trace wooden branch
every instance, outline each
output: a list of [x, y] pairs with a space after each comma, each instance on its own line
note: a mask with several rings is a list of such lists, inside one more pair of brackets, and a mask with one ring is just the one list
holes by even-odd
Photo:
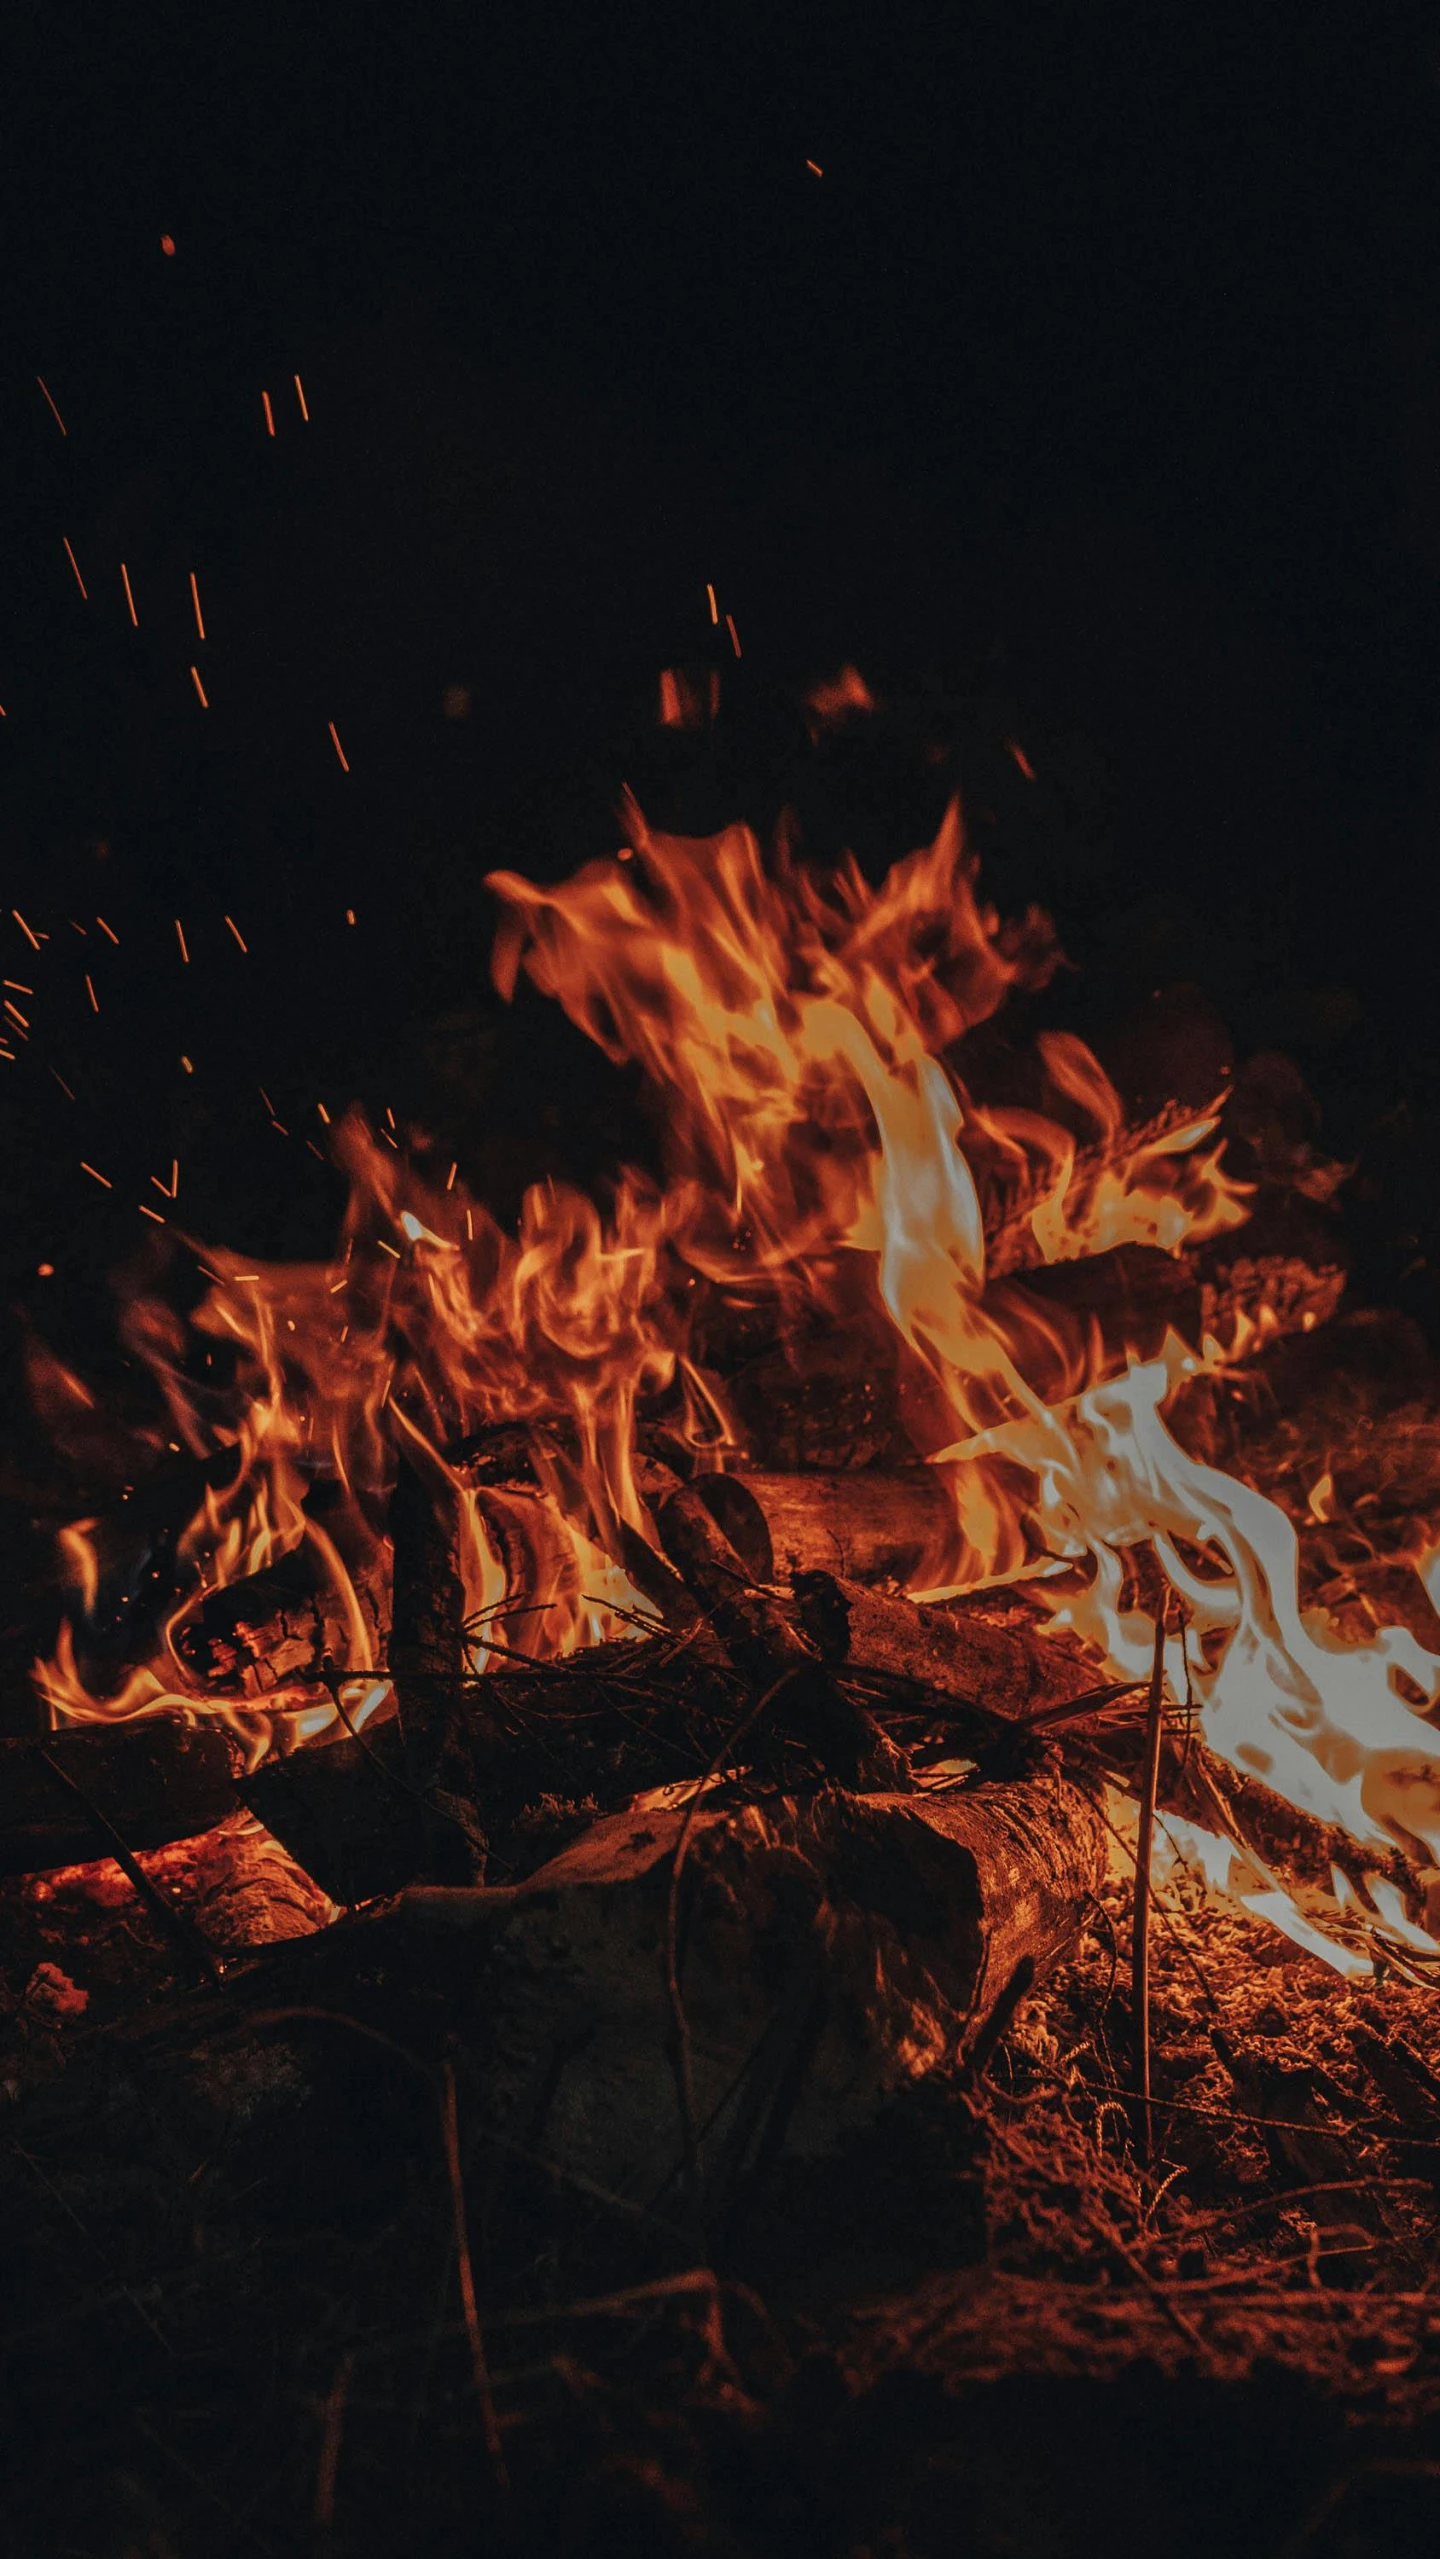
[[394, 1566], [389, 1662], [405, 1746], [406, 1775], [412, 1787], [435, 1807], [427, 1865], [435, 1880], [457, 1884], [477, 1879], [484, 1872], [485, 1838], [469, 1789], [471, 1772], [453, 1712], [456, 1685], [464, 1666], [464, 1595], [456, 1550], [455, 1493], [439, 1471], [423, 1476], [403, 1453], [399, 1458], [390, 1514]]
[[910, 1685], [989, 1721], [1012, 1725], [1092, 1693], [1105, 1673], [1072, 1637], [991, 1624], [964, 1604], [924, 1606], [895, 1591], [875, 1589], [819, 1571], [796, 1574], [795, 1597], [801, 1626], [828, 1666]]
[[784, 1679], [783, 1720], [843, 1783], [869, 1791], [908, 1784], [904, 1760], [866, 1711], [837, 1688], [817, 1656], [773, 1594], [758, 1588], [695, 1485], [673, 1496], [661, 1512], [660, 1527], [665, 1549], [736, 1666], [759, 1688]]

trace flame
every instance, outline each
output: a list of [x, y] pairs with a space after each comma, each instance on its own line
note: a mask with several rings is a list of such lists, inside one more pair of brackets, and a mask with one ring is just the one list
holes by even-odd
[[[131, 1306], [126, 1337], [159, 1381], [176, 1439], [212, 1471], [175, 1553], [180, 1595], [151, 1658], [106, 1695], [88, 1688], [80, 1659], [105, 1579], [82, 1521], [69, 1532], [82, 1625], [67, 1623], [41, 1683], [57, 1714], [131, 1714], [158, 1702], [229, 1714], [255, 1748], [290, 1745], [334, 1713], [310, 1675], [264, 1697], [214, 1695], [187, 1666], [187, 1634], [215, 1593], [301, 1556], [325, 1622], [343, 1629], [344, 1673], [377, 1712], [386, 1575], [386, 1500], [399, 1449], [452, 1509], [477, 1668], [512, 1648], [547, 1656], [625, 1632], [645, 1610], [624, 1569], [627, 1540], [655, 1538], [635, 1461], [640, 1415], [665, 1396], [704, 1464], [723, 1463], [731, 1441], [725, 1412], [692, 1357], [688, 1310], [699, 1293], [798, 1312], [861, 1307], [924, 1383], [923, 1453], [944, 1457], [956, 1498], [951, 1536], [917, 1579], [923, 1594], [1056, 1570], [1054, 1621], [1084, 1636], [1122, 1679], [1145, 1675], [1154, 1628], [1127, 1599], [1133, 1549], [1151, 1547], [1187, 1621], [1165, 1657], [1216, 1753], [1368, 1851], [1440, 1857], [1440, 1755], [1425, 1716], [1440, 1700], [1440, 1661], [1402, 1627], [1347, 1646], [1300, 1604], [1296, 1529], [1259, 1492], [1187, 1456], [1165, 1425], [1167, 1399], [1223, 1346], [1180, 1343], [1107, 1377], [1080, 1323], [988, 1289], [994, 1237], [1009, 1236], [1005, 1257], [1056, 1262], [1125, 1242], [1178, 1250], [1243, 1220], [1247, 1194], [1222, 1169], [1213, 1110], [1125, 1139], [1121, 1101], [1081, 1041], [1046, 1033], [1035, 1051], [1047, 1110], [985, 1105], [966, 1087], [963, 1042], [1018, 988], [1043, 986], [1060, 962], [1052, 928], [1036, 911], [1009, 925], [981, 900], [957, 810], [876, 889], [849, 862], [822, 881], [783, 846], [770, 862], [746, 828], [703, 841], [655, 836], [629, 806], [624, 859], [594, 862], [557, 888], [498, 873], [494, 976], [508, 996], [523, 969], [612, 1060], [639, 1066], [665, 1101], [665, 1184], [625, 1175], [608, 1210], [559, 1183], [528, 1192], [515, 1235], [349, 1116], [331, 1137], [352, 1189], [342, 1233], [329, 1265], [255, 1270], [208, 1252], [209, 1290], [186, 1323], [154, 1297]], [[1361, 1918], [1377, 1944], [1434, 1942], [1372, 1882], [1328, 1905], [1342, 1944]], [[505, 1483], [473, 1480], [451, 1451], [498, 1425], [518, 1432], [523, 1452]], [[1296, 1934], [1275, 1879], [1253, 1877], [1238, 1896]]]

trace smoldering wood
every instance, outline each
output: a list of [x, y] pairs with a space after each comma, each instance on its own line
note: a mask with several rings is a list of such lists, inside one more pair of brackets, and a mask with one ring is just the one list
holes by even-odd
[[482, 1817], [468, 1789], [469, 1773], [451, 1706], [455, 1684], [463, 1668], [465, 1600], [457, 1555], [454, 1496], [444, 1477], [421, 1474], [403, 1453], [398, 1461], [390, 1512], [393, 1570], [389, 1664], [404, 1743], [405, 1775], [415, 1792], [433, 1803], [429, 1863], [437, 1880], [459, 1883], [484, 1873], [485, 1840]]
[[[1105, 1869], [1105, 1833], [1093, 1798], [1050, 1770], [1025, 1783], [945, 1796], [858, 1796], [839, 1790], [730, 1807], [702, 1801], [687, 1840], [680, 1982], [693, 2062], [702, 2173], [707, 2184], [741, 2175], [763, 2148], [819, 2156], [867, 2120], [896, 2087], [957, 2058], [1027, 1957], [1042, 1974], [1068, 1942]], [[673, 1863], [686, 1813], [680, 1809], [602, 1822], [520, 1889], [489, 1949], [485, 1998], [496, 2036], [489, 2095], [496, 2130], [515, 2132], [538, 2083], [553, 2090], [544, 2119], [527, 2136], [544, 2155], [624, 2196], [648, 2199], [667, 2188], [682, 2151], [662, 1958]], [[417, 1894], [401, 1903], [402, 1925], [445, 1926], [464, 1914]], [[493, 1926], [473, 1895], [471, 1925]]]
[[110, 1838], [88, 1816], [83, 1802], [56, 1780], [43, 1755], [48, 1753], [132, 1849], [156, 1849], [207, 1831], [237, 1808], [237, 1760], [221, 1724], [150, 1713], [122, 1724], [69, 1728], [43, 1740], [0, 1739], [0, 1873], [15, 1874], [87, 1862], [111, 1854]]
[[1024, 1963], [1040, 1978], [1068, 1944], [1105, 1868], [1105, 1834], [1095, 1798], [1054, 1768], [1020, 1784], [925, 1796], [856, 1796], [839, 1789], [746, 1802], [714, 1789], [697, 1804], [637, 1808], [602, 1819], [523, 1883], [499, 1888], [422, 1886], [231, 1969], [223, 2002], [189, 1997], [156, 2026], [98, 2033], [34, 2099], [37, 2141], [59, 2109], [98, 2192], [129, 2169], [137, 2111], [115, 2097], [139, 2089], [138, 2121], [162, 2118], [203, 2157], [234, 2144], [240, 2174], [304, 2176], [294, 2146], [324, 2124], [328, 2150], [363, 2105], [434, 2107], [429, 2083], [447, 2049], [466, 2054], [481, 2136], [631, 2210], [677, 2212], [681, 2146], [666, 1958], [671, 1872], [687, 1821], [679, 1967], [707, 2192], [717, 2206], [765, 2160], [830, 2156], [899, 2091], [966, 2050]]
[[404, 1740], [397, 1721], [354, 1739], [349, 1736], [268, 1760], [239, 1784], [242, 1800], [332, 1900], [344, 1907], [397, 1892], [427, 1871], [435, 1823], [406, 1779]]
[[823, 1570], [854, 1581], [912, 1580], [927, 1558], [941, 1556], [954, 1537], [955, 1508], [943, 1468], [918, 1466], [897, 1472], [774, 1474], [758, 1471], [699, 1478], [691, 1489], [708, 1505], [755, 1581], [774, 1584], [797, 1572]]
[[843, 1783], [871, 1790], [908, 1783], [904, 1759], [863, 1706], [841, 1692], [791, 1617], [770, 1592], [757, 1587], [705, 1501], [703, 1482], [674, 1495], [661, 1511], [660, 1528], [666, 1549], [735, 1665], [759, 1689], [784, 1685], [776, 1708], [786, 1723]]
[[1074, 1638], [992, 1624], [966, 1605], [923, 1606], [898, 1593], [813, 1570], [795, 1576], [795, 1599], [801, 1625], [827, 1665], [920, 1690], [988, 1721], [1016, 1724], [1091, 1694], [1105, 1675]]

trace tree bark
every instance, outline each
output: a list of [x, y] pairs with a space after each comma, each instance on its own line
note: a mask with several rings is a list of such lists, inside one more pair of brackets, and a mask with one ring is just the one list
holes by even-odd
[[699, 1485], [672, 1496], [661, 1513], [661, 1534], [668, 1554], [733, 1661], [758, 1690], [783, 1685], [783, 1697], [776, 1696], [777, 1715], [842, 1783], [868, 1791], [905, 1786], [908, 1780], [904, 1759], [863, 1708], [841, 1693], [805, 1638], [773, 1595], [752, 1585], [741, 1558], [702, 1499]]

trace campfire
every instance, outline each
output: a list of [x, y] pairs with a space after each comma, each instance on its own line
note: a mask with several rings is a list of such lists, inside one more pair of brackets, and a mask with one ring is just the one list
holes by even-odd
[[[1004, 2312], [952, 2298], [949, 2331], [981, 2369], [1038, 2320], [1032, 2257], [1072, 2203], [1070, 2248], [1104, 2271], [1106, 2333], [1064, 2350], [1107, 2368], [1125, 2303], [1149, 2353], [1215, 2368], [1312, 2339], [1313, 2303], [1342, 2301], [1383, 2369], [1410, 2369], [1424, 2326], [1440, 2092], [1425, 2051], [1440, 1948], [1440, 1486], [1421, 1346], [1398, 1318], [1344, 1303], [1343, 1167], [1276, 1136], [1260, 1076], [1198, 1090], [1182, 1036], [1114, 1079], [1073, 1033], [1027, 1027], [1066, 960], [1047, 916], [990, 907], [957, 810], [877, 887], [736, 827], [705, 841], [653, 833], [629, 805], [623, 846], [555, 888], [497, 873], [493, 979], [506, 998], [527, 977], [644, 1096], [660, 1170], [532, 1187], [508, 1232], [425, 1129], [347, 1118], [327, 1133], [350, 1198], [331, 1260], [281, 1268], [180, 1239], [124, 1307], [125, 1348], [154, 1384], [150, 1421], [113, 1425], [86, 1379], [37, 1346], [32, 1392], [90, 1496], [58, 1536], [63, 1593], [33, 1675], [49, 1731], [9, 1743], [0, 1848], [36, 1957], [16, 2018], [31, 2059], [73, 2045], [72, 2092], [124, 2071], [172, 2100], [204, 2079], [204, 2140], [332, 2140], [358, 2047], [398, 2147], [441, 2159], [467, 2403], [493, 2493], [526, 2464], [521, 2328], [565, 2319], [582, 2268], [592, 2316], [687, 2321], [735, 2391], [760, 2290], [816, 2260], [864, 2195], [880, 2240], [934, 2271], [993, 2257]], [[171, 1969], [162, 2008], [85, 2024], [84, 1951], [128, 1912]], [[316, 2518], [333, 2529], [352, 2343], [322, 2407]], [[57, 2102], [50, 2064], [15, 2083], [43, 2167]], [[1262, 2047], [1281, 1971], [1300, 1985], [1283, 2069]], [[1267, 2295], [1244, 2336], [1205, 2324], [1236, 2279]], [[851, 2388], [878, 2358], [850, 2332]]]

